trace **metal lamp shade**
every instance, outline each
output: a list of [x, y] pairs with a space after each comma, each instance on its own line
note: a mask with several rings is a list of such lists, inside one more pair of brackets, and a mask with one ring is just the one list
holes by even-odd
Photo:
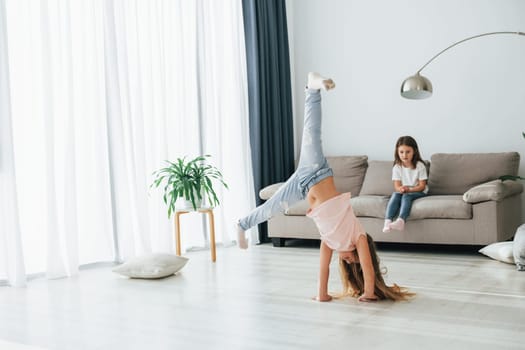
[[424, 99], [430, 97], [432, 94], [433, 90], [431, 82], [425, 77], [418, 73], [405, 79], [401, 86], [401, 94], [404, 98], [411, 99]]

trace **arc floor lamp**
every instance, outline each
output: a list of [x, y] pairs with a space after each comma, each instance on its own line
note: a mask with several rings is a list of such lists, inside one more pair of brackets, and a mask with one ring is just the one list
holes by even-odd
[[413, 75], [404, 80], [401, 86], [401, 96], [408, 99], [422, 99], [430, 97], [433, 91], [432, 85], [429, 79], [420, 74], [421, 71], [440, 55], [455, 46], [467, 41], [477, 38], [492, 35], [509, 34], [525, 36], [524, 32], [501, 31], [499, 32], [493, 32], [485, 33], [466, 38], [451, 45], [441, 51], [434, 56], [427, 62]]

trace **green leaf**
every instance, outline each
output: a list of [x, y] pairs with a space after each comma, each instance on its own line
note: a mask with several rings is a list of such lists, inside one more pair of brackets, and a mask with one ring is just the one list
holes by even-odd
[[197, 209], [197, 200], [201, 200], [207, 199], [210, 205], [214, 206], [219, 205], [219, 199], [213, 187], [215, 181], [228, 189], [228, 186], [224, 180], [221, 172], [215, 167], [206, 162], [212, 156], [208, 154], [199, 156], [188, 160], [186, 156], [178, 158], [174, 161], [164, 160], [166, 166], [152, 172], [153, 180], [150, 187], [162, 188], [164, 193], [163, 200], [168, 205], [168, 218], [175, 212], [176, 208], [175, 204], [179, 198], [183, 198], [191, 202], [194, 209]]
[[525, 178], [520, 176], [508, 175], [502, 175], [504, 176], [500, 176], [499, 178], [501, 181], [512, 180], [514, 181], [519, 180], [525, 180]]

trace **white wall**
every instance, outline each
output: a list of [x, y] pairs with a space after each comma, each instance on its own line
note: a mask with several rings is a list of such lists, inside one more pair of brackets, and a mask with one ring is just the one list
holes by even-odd
[[325, 93], [323, 100], [323, 147], [326, 155], [351, 155], [366, 154], [371, 159], [390, 160], [393, 156], [395, 140], [402, 135], [410, 135], [416, 138], [425, 159], [438, 152], [486, 152], [519, 151], [522, 157], [520, 175], [525, 176], [525, 141], [520, 134], [525, 128], [525, 36], [511, 35], [488, 36], [468, 41], [444, 53], [421, 72], [433, 82], [434, 94], [429, 100], [407, 100], [400, 97], [399, 90], [403, 80], [414, 73], [435, 54], [455, 42], [470, 36], [493, 31], [525, 31], [525, 0], [287, 0], [294, 86], [296, 145], [298, 150], [302, 126], [303, 89], [308, 71], [316, 71], [334, 78], [338, 87], [332, 92]]

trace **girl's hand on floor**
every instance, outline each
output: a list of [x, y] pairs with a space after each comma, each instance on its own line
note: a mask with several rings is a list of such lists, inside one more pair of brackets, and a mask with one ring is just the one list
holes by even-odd
[[328, 295], [324, 296], [321, 296], [323, 297], [317, 296], [313, 297], [312, 300], [322, 302], [328, 302], [332, 300], [332, 296]]

